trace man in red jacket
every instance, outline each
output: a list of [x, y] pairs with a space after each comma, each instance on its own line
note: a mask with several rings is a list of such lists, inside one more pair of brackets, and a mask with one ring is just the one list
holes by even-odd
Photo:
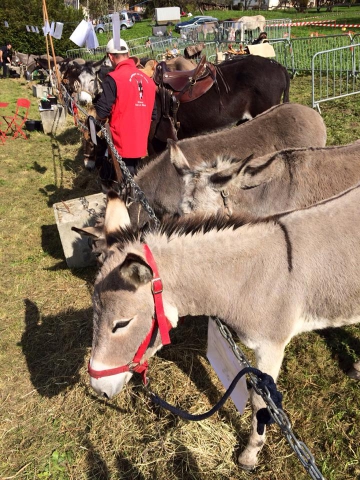
[[147, 144], [155, 98], [155, 85], [152, 79], [137, 69], [134, 62], [129, 56], [128, 46], [124, 40], [120, 38], [120, 49], [115, 49], [113, 38], [107, 43], [106, 51], [114, 70], [107, 75], [103, 83], [103, 92], [95, 106], [97, 118], [101, 120], [108, 119], [114, 145], [132, 175], [134, 175], [138, 161], [147, 154]]

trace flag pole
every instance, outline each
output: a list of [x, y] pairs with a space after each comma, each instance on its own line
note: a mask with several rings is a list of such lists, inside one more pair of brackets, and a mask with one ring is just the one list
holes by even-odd
[[[48, 43], [48, 36], [50, 37], [49, 38], [52, 54], [57, 81], [57, 86], [58, 94], [61, 100], [62, 94], [60, 87], [61, 81], [58, 67], [55, 54], [52, 37], [49, 32], [46, 35], [46, 40], [47, 52], [49, 68], [49, 72], [51, 72]], [[43, 0], [43, 10], [44, 22], [45, 26], [47, 21], [48, 26], [49, 24], [48, 14], [47, 11], [46, 0]], [[51, 82], [52, 84], [52, 78], [50, 74]]]

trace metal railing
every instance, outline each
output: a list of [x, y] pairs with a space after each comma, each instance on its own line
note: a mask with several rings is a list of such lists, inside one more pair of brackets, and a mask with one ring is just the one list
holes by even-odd
[[[281, 22], [276, 20], [268, 21], [266, 26], [270, 40], [276, 54], [275, 59], [287, 68], [293, 77], [300, 72], [307, 72], [312, 74], [312, 105], [320, 111], [319, 103], [359, 93], [359, 55], [360, 34], [351, 35], [345, 34], [296, 38], [290, 39], [290, 21], [285, 19], [281, 21], [289, 29], [280, 33], [286, 38], [271, 39], [272, 25], [281, 28]], [[166, 58], [166, 54], [174, 51], [182, 54], [186, 47], [200, 42], [199, 38], [195, 40], [173, 37], [153, 38], [149, 45], [146, 44], [148, 36], [128, 41], [131, 55], [139, 57], [153, 58], [160, 61]], [[204, 47], [202, 52], [210, 62], [217, 63], [217, 52], [227, 53], [229, 40], [219, 41], [222, 35], [220, 28], [214, 41], [204, 41]], [[84, 48], [71, 50], [67, 52], [68, 57], [89, 60], [98, 60], [104, 57], [106, 46], [102, 46], [92, 50]], [[279, 31], [274, 30], [274, 36], [280, 35]], [[222, 22], [226, 26], [235, 22]]]
[[317, 52], [312, 59], [312, 106], [320, 111], [319, 104], [323, 102], [341, 98], [360, 93], [360, 43], [338, 48]]
[[[224, 42], [235, 42], [250, 43], [253, 39], [250, 33], [251, 31], [246, 29], [247, 23], [245, 22], [237, 22], [225, 21], [220, 23], [219, 30], [218, 40]], [[275, 40], [279, 39], [290, 38], [291, 34], [291, 19], [273, 19], [265, 21], [265, 31], [269, 40]]]
[[312, 72], [312, 58], [317, 52], [340, 47], [347, 46], [351, 43], [351, 37], [346, 34], [340, 34], [338, 35], [334, 35], [293, 38], [289, 43], [289, 48], [291, 48], [291, 54], [294, 59], [294, 65], [292, 73], [294, 75], [299, 72], [305, 72], [303, 71]]

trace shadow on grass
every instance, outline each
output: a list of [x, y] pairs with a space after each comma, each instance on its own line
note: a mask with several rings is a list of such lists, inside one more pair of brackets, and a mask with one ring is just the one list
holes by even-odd
[[84, 360], [87, 350], [91, 347], [92, 331], [92, 308], [76, 311], [70, 309], [57, 315], [42, 317], [36, 304], [25, 298], [25, 327], [20, 344], [25, 357], [30, 374], [30, 378], [39, 395], [50, 398], [55, 396], [70, 386], [79, 382], [80, 378], [79, 371], [84, 365]]
[[[205, 394], [212, 408], [220, 399], [224, 393], [226, 389], [219, 390], [217, 386], [213, 383], [211, 376], [203, 364], [208, 362], [206, 355], [207, 345], [208, 316], [199, 316], [195, 317], [187, 316], [171, 333], [171, 343], [172, 344], [157, 352], [158, 356], [174, 363], [190, 380], [196, 387], [198, 391]], [[222, 417], [230, 423], [234, 423], [234, 417], [226, 406], [232, 401], [228, 399], [224, 406], [220, 411]], [[185, 402], [185, 404], [176, 406], [182, 410], [189, 411], [193, 404]], [[155, 411], [160, 412], [160, 407], [154, 406]], [[205, 413], [205, 410], [197, 413]], [[156, 394], [156, 385], [154, 388]]]
[[102, 459], [100, 454], [96, 451], [91, 441], [87, 439], [83, 441], [84, 445], [87, 449], [87, 460], [89, 467], [87, 474], [87, 478], [90, 480], [106, 480], [110, 479], [110, 474], [106, 462]]
[[[131, 454], [126, 453], [126, 444], [124, 444], [123, 451], [118, 450], [115, 459], [115, 464], [118, 471], [118, 478], [126, 480], [144, 480], [145, 477], [138, 468], [136, 463], [146, 464], [153, 453], [154, 449], [154, 441], [157, 445], [158, 453], [160, 457], [164, 447], [164, 439], [167, 433], [170, 429], [177, 428], [179, 417], [168, 415], [168, 422], [164, 422], [163, 418], [156, 437], [144, 437], [141, 443], [142, 447], [141, 452], [137, 451], [136, 455], [138, 460], [134, 462], [131, 458]], [[172, 478], [177, 478], [183, 480], [198, 478], [202, 478], [200, 469], [195, 458], [185, 445], [181, 443], [177, 445], [177, 450], [171, 463]], [[88, 480], [97, 479], [106, 480], [112, 478], [109, 472], [106, 462], [96, 450], [91, 441], [88, 438], [84, 443], [88, 450], [88, 460], [89, 469], [87, 475]], [[110, 408], [121, 414], [127, 413], [118, 406], [108, 401], [89, 393], [90, 398], [102, 404], [104, 408]], [[138, 404], [138, 395], [131, 395], [130, 400], [134, 412], [143, 406]], [[145, 415], [140, 412], [137, 416], [139, 432], [142, 429]], [[151, 478], [156, 479], [163, 478], [164, 472], [157, 472], [156, 463]], [[139, 380], [138, 385], [140, 389], [140, 376], [135, 378]]]
[[[83, 148], [80, 146], [73, 158], [64, 158], [64, 149], [60, 147], [63, 145], [76, 145], [79, 141], [79, 132], [75, 129], [68, 129], [60, 135], [51, 135], [51, 146], [52, 166], [54, 183], [45, 186], [39, 190], [47, 199], [48, 206], [52, 206], [56, 203], [100, 192], [101, 188], [95, 173], [91, 173], [86, 170], [84, 166]], [[72, 172], [74, 175], [70, 189], [64, 184], [65, 172]], [[44, 173], [44, 167], [34, 162], [34, 169], [40, 173]]]
[[[57, 226], [55, 225], [42, 225], [41, 243], [42, 249], [45, 252], [53, 258], [60, 261], [48, 269], [49, 271], [70, 270], [66, 262], [66, 261]], [[98, 270], [97, 265], [89, 265], [88, 267], [71, 269], [71, 273], [75, 276], [89, 283], [93, 284], [94, 279]]]
[[360, 338], [358, 338], [347, 328], [330, 328], [318, 331], [317, 334], [324, 339], [327, 347], [331, 353], [333, 359], [337, 361], [341, 370], [346, 374], [352, 368], [354, 361], [360, 361]]

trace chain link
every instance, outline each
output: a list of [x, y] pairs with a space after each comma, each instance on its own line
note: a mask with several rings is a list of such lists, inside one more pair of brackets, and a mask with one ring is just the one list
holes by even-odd
[[[284, 411], [276, 407], [271, 398], [269, 391], [266, 386], [263, 388], [259, 387], [259, 381], [258, 377], [250, 373], [249, 376], [249, 381], [256, 393], [262, 397], [272, 418], [279, 426], [286, 438], [288, 442], [298, 457], [303, 466], [314, 480], [325, 480], [315, 463], [315, 459], [306, 445], [297, 439], [292, 429], [290, 421]], [[215, 321], [221, 334], [231, 347], [235, 356], [240, 363], [248, 367], [252, 366], [240, 348], [235, 342], [228, 327], [221, 322], [216, 316]]]
[[83, 207], [89, 214], [91, 216], [97, 218], [104, 218], [105, 216], [104, 212], [95, 212], [97, 211], [93, 208], [89, 208], [89, 201], [84, 197], [80, 197], [79, 200]]

